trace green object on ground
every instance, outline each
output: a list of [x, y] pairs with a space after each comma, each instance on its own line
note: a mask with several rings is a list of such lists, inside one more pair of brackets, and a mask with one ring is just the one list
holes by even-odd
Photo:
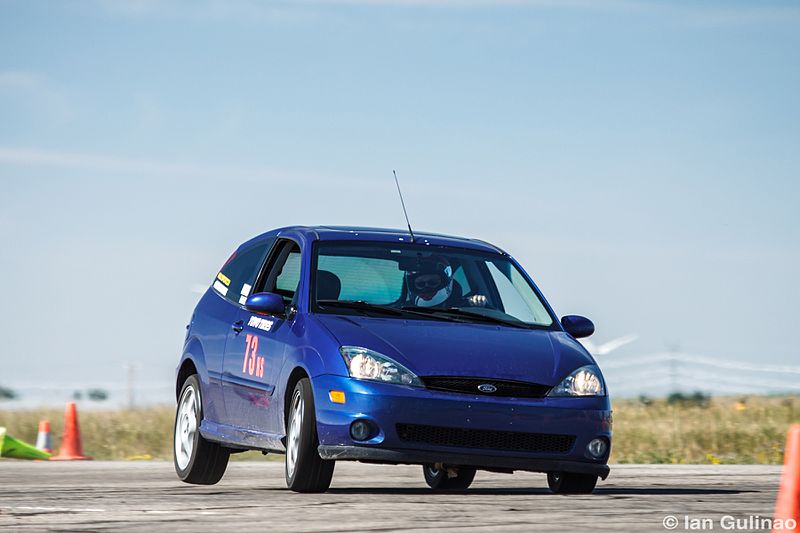
[[0, 456], [5, 457], [21, 459], [38, 460], [49, 460], [50, 454], [40, 450], [34, 446], [14, 438], [6, 434], [6, 427], [0, 427]]

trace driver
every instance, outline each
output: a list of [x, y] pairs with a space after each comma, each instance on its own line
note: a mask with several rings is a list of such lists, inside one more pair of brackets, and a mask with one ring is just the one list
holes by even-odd
[[439, 306], [447, 301], [453, 293], [453, 269], [449, 262], [441, 257], [433, 257], [420, 260], [415, 269], [406, 272], [405, 276], [411, 302], [416, 306], [429, 307]]
[[477, 307], [484, 307], [487, 303], [486, 297], [481, 295], [474, 295], [464, 298], [461, 287], [453, 278], [453, 267], [445, 257], [433, 257], [420, 259], [415, 268], [406, 272], [406, 282], [409, 292], [409, 298], [413, 305], [424, 307], [443, 307], [443, 308], [472, 306]]

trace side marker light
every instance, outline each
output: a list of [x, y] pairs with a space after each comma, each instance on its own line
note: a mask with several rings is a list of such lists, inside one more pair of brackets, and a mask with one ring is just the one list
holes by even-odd
[[331, 390], [329, 392], [329, 397], [331, 402], [334, 403], [344, 404], [346, 400], [345, 398], [345, 394], [343, 391]]

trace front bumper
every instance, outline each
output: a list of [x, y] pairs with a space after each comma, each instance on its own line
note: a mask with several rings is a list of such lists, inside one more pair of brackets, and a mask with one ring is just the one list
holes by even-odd
[[[606, 464], [608, 455], [596, 460], [587, 454], [586, 447], [591, 439], [601, 437], [611, 440], [611, 414], [609, 398], [559, 398], [519, 399], [449, 393], [411, 387], [378, 383], [331, 375], [321, 375], [312, 379], [321, 456], [327, 459], [368, 461], [372, 462], [420, 464], [441, 462], [450, 464], [492, 469], [589, 473], [605, 478], [610, 470]], [[574, 446], [562, 453], [536, 453], [518, 450], [475, 448], [403, 440], [397, 430], [397, 424], [414, 424], [471, 430], [483, 430], [575, 436]], [[377, 435], [366, 441], [354, 441], [350, 435], [350, 424], [357, 419], [366, 419], [378, 428]], [[331, 390], [344, 391], [346, 400], [343, 404], [333, 403], [328, 396]]]
[[539, 459], [509, 456], [493, 456], [447, 452], [428, 452], [420, 450], [397, 450], [364, 446], [330, 446], [320, 445], [317, 450], [323, 459], [334, 460], [355, 460], [369, 462], [395, 464], [431, 464], [439, 462], [455, 466], [471, 466], [480, 469], [489, 469], [518, 470], [538, 472], [566, 472], [596, 475], [605, 480], [610, 471], [608, 465], [565, 460]]

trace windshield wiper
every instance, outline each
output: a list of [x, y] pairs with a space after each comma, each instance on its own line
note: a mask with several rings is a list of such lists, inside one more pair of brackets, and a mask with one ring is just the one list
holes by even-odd
[[327, 299], [323, 300], [317, 300], [317, 304], [326, 307], [340, 307], [368, 312], [374, 312], [396, 316], [402, 316], [406, 314], [405, 312], [399, 309], [377, 304], [373, 304], [362, 300], [338, 300]]
[[417, 311], [413, 308], [398, 308], [377, 304], [370, 303], [362, 300], [318, 300], [316, 304], [326, 307], [340, 307], [362, 311], [366, 313], [372, 312], [395, 316], [403, 316], [414, 315], [423, 317], [427, 319], [440, 318], [453, 322], [466, 322], [454, 316], [435, 316], [430, 313]]
[[402, 310], [418, 313], [422, 313], [430, 315], [442, 315], [448, 317], [454, 317], [473, 319], [479, 321], [503, 325], [525, 329], [531, 329], [528, 325], [520, 321], [513, 321], [491, 316], [474, 313], [458, 308], [453, 307], [449, 308], [426, 307], [418, 306], [403, 306]]

